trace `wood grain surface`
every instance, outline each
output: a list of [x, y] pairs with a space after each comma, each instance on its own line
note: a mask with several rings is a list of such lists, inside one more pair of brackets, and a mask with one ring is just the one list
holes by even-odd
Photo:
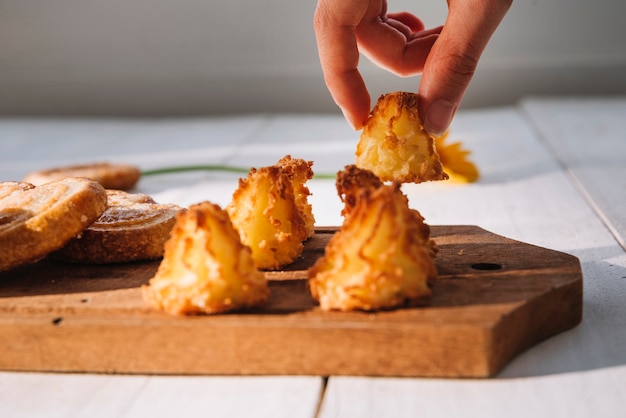
[[310, 297], [306, 282], [306, 270], [323, 252], [324, 246], [337, 228], [319, 228], [306, 245], [303, 257], [284, 271], [269, 273], [271, 296], [267, 306], [259, 310], [210, 316], [175, 317], [149, 309], [142, 299], [140, 289], [156, 271], [158, 262], [102, 266], [71, 265], [45, 260], [0, 274], [0, 370], [111, 373], [231, 375], [332, 375], [454, 377], [491, 377], [517, 354], [536, 343], [579, 324], [582, 318], [582, 275], [579, 260], [574, 256], [508, 239], [474, 226], [432, 226], [432, 235], [439, 247], [437, 262], [439, 277], [433, 288], [433, 298], [427, 306], [371, 313], [359, 312], [322, 312]]

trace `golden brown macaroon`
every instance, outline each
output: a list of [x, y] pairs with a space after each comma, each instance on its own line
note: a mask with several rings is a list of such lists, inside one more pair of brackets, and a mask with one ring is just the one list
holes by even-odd
[[444, 180], [449, 177], [444, 171], [435, 148], [434, 138], [426, 132], [418, 114], [418, 103], [419, 97], [416, 93], [400, 92], [395, 92], [381, 96], [364, 125], [357, 148], [355, 164], [361, 168], [370, 170], [383, 181], [393, 181], [401, 183], [417, 183], [436, 180]]
[[226, 209], [235, 228], [239, 233], [242, 243], [250, 247], [257, 269], [275, 270], [296, 260], [303, 251], [303, 242], [313, 234], [313, 226], [314, 220], [311, 207], [307, 202], [308, 190], [304, 185], [305, 181], [312, 176], [311, 163], [303, 160], [294, 160], [287, 156], [274, 165], [258, 169], [252, 168], [247, 177], [239, 180], [238, 187]]
[[217, 205], [207, 202], [190, 206], [187, 211], [179, 213], [171, 237], [165, 245], [165, 253], [157, 272], [147, 285], [142, 287], [144, 299], [153, 307], [171, 314], [211, 314], [258, 306], [267, 300], [269, 291], [264, 274], [256, 269], [249, 248], [243, 245], [226, 212]]
[[[346, 201], [353, 202], [341, 228], [330, 240], [322, 257], [308, 270], [309, 284], [312, 296], [319, 301], [321, 309], [346, 311], [355, 310], [367, 311], [399, 307], [406, 304], [413, 305], [427, 301], [431, 295], [430, 282], [436, 278], [437, 273], [434, 261], [435, 246], [430, 239], [430, 230], [417, 210], [409, 209], [407, 197], [401, 192], [399, 183], [376, 185], [369, 172], [361, 171], [364, 179], [358, 180], [358, 170], [350, 166], [350, 175], [338, 177], [338, 189], [347, 193]], [[354, 188], [357, 183], [363, 184], [363, 188]], [[349, 179], [348, 184], [342, 184], [343, 179]]]
[[284, 156], [277, 163], [287, 174], [291, 181], [296, 205], [300, 213], [304, 220], [305, 226], [307, 233], [307, 238], [314, 234], [314, 227], [315, 221], [311, 205], [308, 201], [308, 196], [312, 195], [306, 184], [308, 180], [312, 179], [314, 175], [312, 168], [313, 162], [302, 159], [293, 158], [289, 155]]
[[54, 254], [55, 258], [76, 263], [101, 264], [118, 263], [162, 258], [165, 243], [176, 220], [177, 213], [183, 209], [177, 205], [156, 203], [150, 196], [143, 194], [132, 194], [118, 190], [107, 190], [108, 203], [107, 208], [98, 219]]
[[105, 162], [96, 163], [53, 168], [29, 173], [24, 177], [23, 181], [38, 185], [44, 184], [50, 181], [57, 180], [69, 177], [85, 177], [96, 181], [102, 185], [105, 189], [126, 190], [132, 189], [140, 179], [141, 175], [139, 168], [132, 165], [124, 164], [114, 164]]
[[35, 187], [15, 190], [0, 200], [0, 271], [38, 260], [60, 248], [99, 217], [107, 207], [107, 198], [105, 189], [95, 181], [83, 178], [68, 178]]
[[[341, 213], [345, 222], [352, 213], [358, 202], [363, 199], [363, 195], [367, 196], [379, 188], [385, 185], [375, 174], [368, 170], [358, 168], [356, 165], [347, 165], [343, 171], [337, 173], [336, 185], [338, 194], [344, 205]], [[420, 236], [425, 237], [430, 237], [430, 227], [424, 223], [424, 219], [417, 210], [410, 209], [411, 213], [417, 218], [416, 223], [420, 228]], [[428, 238], [426, 241], [426, 245], [433, 257], [436, 255], [437, 249], [434, 241]]]

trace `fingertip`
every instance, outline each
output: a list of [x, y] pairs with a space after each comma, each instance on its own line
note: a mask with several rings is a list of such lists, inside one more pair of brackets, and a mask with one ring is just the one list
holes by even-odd
[[[355, 102], [336, 102], [342, 112], [344, 117], [354, 131], [358, 131], [362, 129], [366, 120], [369, 116], [370, 110], [369, 108], [370, 104], [369, 94], [363, 100]], [[357, 97], [356, 95], [351, 97]]]
[[350, 114], [344, 109], [341, 109], [344, 116], [347, 121], [351, 127], [354, 131], [358, 131], [362, 129], [363, 125], [363, 121], [361, 121], [357, 118]]
[[426, 108], [423, 122], [424, 124], [424, 129], [430, 134], [434, 136], [441, 136], [447, 131], [456, 112], [457, 106], [456, 104], [450, 101], [441, 99], [437, 99]]

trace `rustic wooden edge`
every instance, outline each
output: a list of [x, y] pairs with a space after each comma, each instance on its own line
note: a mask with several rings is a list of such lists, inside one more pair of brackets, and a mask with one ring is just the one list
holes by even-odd
[[[529, 295], [515, 300], [514, 294], [493, 295], [487, 304], [473, 305], [462, 301], [463, 292], [458, 292], [458, 302], [433, 299], [434, 306], [373, 313], [321, 312], [312, 302], [303, 309], [291, 308], [265, 313], [257, 311], [214, 316], [174, 317], [135, 306], [108, 314], [98, 311], [80, 310], [69, 301], [65, 309], [22, 311], [0, 310], [0, 369], [30, 371], [165, 374], [256, 375], [336, 375], [436, 377], [488, 377], [494, 375], [520, 352], [551, 336], [576, 326], [582, 320], [582, 275], [578, 259], [573, 256], [505, 238], [473, 226], [432, 226], [433, 236], [440, 246], [440, 258], [449, 262], [440, 266], [441, 284], [452, 288], [461, 285], [473, 286], [472, 280], [478, 280], [481, 285], [507, 288], [512, 277], [529, 284], [524, 290]], [[496, 249], [521, 251], [522, 256], [539, 257], [529, 269], [512, 263], [498, 270], [477, 271], [481, 279], [474, 278], [459, 261], [470, 256], [470, 260], [495, 265], [508, 263], [506, 254], [498, 254]], [[290, 294], [299, 295], [307, 288], [304, 279], [273, 282]], [[131, 288], [117, 292], [131, 298], [137, 297], [137, 289]], [[337, 228], [319, 228], [319, 234], [331, 235]], [[114, 300], [117, 291], [104, 291], [103, 296], [112, 293]], [[80, 291], [75, 297], [85, 297]], [[472, 254], [480, 248], [481, 254]]]

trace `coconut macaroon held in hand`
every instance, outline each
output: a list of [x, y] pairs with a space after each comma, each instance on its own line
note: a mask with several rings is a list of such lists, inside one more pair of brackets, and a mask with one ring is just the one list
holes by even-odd
[[339, 174], [337, 181], [337, 189], [346, 206], [344, 210], [344, 223], [327, 244], [324, 255], [308, 270], [309, 286], [312, 296], [319, 301], [322, 310], [363, 310], [367, 311], [385, 309], [422, 303], [430, 298], [431, 292], [429, 284], [437, 275], [434, 259], [436, 248], [430, 237], [430, 229], [418, 212], [409, 208], [406, 196], [401, 192], [399, 183], [383, 184], [369, 172], [349, 165], [344, 172]]
[[370, 170], [383, 181], [393, 181], [401, 183], [419, 183], [427, 181], [444, 180], [448, 178], [436, 152], [434, 138], [426, 132], [418, 114], [418, 103], [419, 97], [416, 93], [400, 92], [395, 92], [381, 96], [365, 123], [357, 146], [355, 163], [358, 167]]
[[166, 243], [164, 256], [154, 277], [150, 279], [149, 284], [142, 287], [144, 299], [154, 308], [163, 310], [171, 314], [212, 314], [258, 306], [263, 304], [269, 296], [267, 281], [263, 273], [257, 270], [252, 259], [250, 249], [242, 244], [226, 212], [217, 205], [206, 201], [189, 207], [187, 211], [179, 213], [170, 238]]
[[235, 228], [239, 233], [242, 243], [250, 247], [257, 268], [267, 270], [275, 270], [296, 260], [304, 250], [303, 242], [314, 234], [314, 218], [311, 207], [306, 199], [310, 193], [305, 184], [313, 175], [312, 162], [286, 156], [279, 160], [277, 164], [257, 169], [252, 168], [247, 177], [239, 180], [239, 185], [226, 209]]

